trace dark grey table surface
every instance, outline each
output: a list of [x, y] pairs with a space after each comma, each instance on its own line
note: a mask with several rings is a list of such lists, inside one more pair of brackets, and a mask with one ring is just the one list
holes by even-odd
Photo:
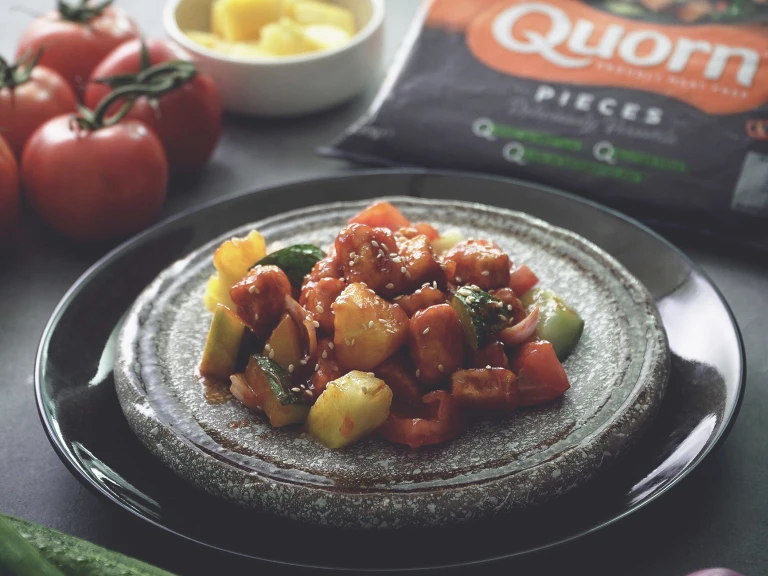
[[[748, 372], [747, 390], [740, 416], [725, 443], [678, 486], [647, 507], [600, 532], [546, 552], [464, 571], [469, 572], [549, 575], [572, 574], [603, 576], [682, 576], [695, 569], [711, 566], [728, 566], [750, 576], [768, 575], [768, 280], [768, 256], [741, 256], [737, 250], [713, 250], [689, 241], [680, 246], [711, 276], [733, 309], [746, 341]], [[0, 248], [0, 511], [38, 522], [142, 559], [181, 574], [224, 574], [239, 570], [274, 574], [285, 570], [241, 561], [199, 547], [166, 533], [95, 497], [70, 474], [49, 445], [38, 419], [33, 396], [33, 365], [39, 338], [47, 320], [63, 293], [106, 249], [76, 248], [45, 232], [33, 218], [26, 214], [22, 226], [11, 245]], [[350, 104], [325, 114], [293, 121], [270, 121], [227, 116], [222, 141], [210, 165], [195, 178], [174, 185], [163, 213], [167, 216], [227, 194], [299, 178], [355, 169], [352, 165], [316, 157], [314, 147], [327, 142], [364, 111], [374, 91]], [[25, 11], [42, 11], [54, 5], [54, 0], [0, 0], [0, 55], [12, 57], [17, 39], [30, 17], [10, 8], [23, 4]], [[387, 64], [412, 19], [418, 0], [387, 0]], [[131, 12], [149, 37], [162, 35], [160, 0], [118, 0], [118, 4]]]

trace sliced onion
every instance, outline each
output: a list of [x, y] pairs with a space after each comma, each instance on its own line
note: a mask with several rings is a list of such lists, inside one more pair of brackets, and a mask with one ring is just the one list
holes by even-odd
[[311, 358], [315, 356], [317, 348], [317, 334], [313, 319], [309, 313], [295, 300], [290, 296], [286, 294], [285, 301], [286, 310], [292, 318], [299, 326], [304, 328], [302, 335], [306, 349], [306, 356]]
[[523, 320], [513, 326], [501, 330], [498, 335], [499, 340], [506, 345], [513, 346], [521, 344], [533, 335], [537, 326], [539, 315], [539, 306], [537, 305]]
[[241, 403], [250, 409], [255, 410], [261, 410], [257, 396], [248, 385], [243, 374], [234, 374], [230, 376], [231, 386], [230, 391]]

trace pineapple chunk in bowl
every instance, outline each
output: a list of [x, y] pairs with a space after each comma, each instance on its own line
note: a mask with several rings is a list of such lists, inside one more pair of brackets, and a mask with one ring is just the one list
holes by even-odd
[[[227, 0], [226, 7], [233, 12], [223, 15], [214, 0], [169, 0], [165, 8], [163, 22], [167, 35], [190, 53], [201, 71], [211, 76], [218, 85], [224, 108], [231, 112], [261, 116], [296, 116], [320, 111], [342, 103], [359, 94], [376, 79], [383, 54], [383, 28], [385, 0], [323, 0], [327, 10], [317, 10], [321, 2], [297, 0]], [[231, 42], [216, 41], [222, 36], [230, 38]], [[243, 16], [238, 18], [235, 10], [242, 10]]]

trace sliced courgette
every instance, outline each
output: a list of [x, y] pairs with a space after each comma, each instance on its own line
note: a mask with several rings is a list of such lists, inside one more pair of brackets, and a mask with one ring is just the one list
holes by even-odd
[[293, 286], [301, 287], [305, 276], [309, 273], [317, 262], [326, 256], [321, 249], [311, 244], [297, 244], [276, 251], [266, 256], [257, 262], [254, 266], [265, 265], [275, 265], [282, 269]]
[[562, 298], [549, 289], [535, 288], [525, 293], [521, 299], [522, 304], [528, 308], [539, 305], [539, 317], [536, 332], [538, 337], [551, 343], [558, 359], [562, 360], [573, 350], [583, 333], [584, 321]]
[[299, 388], [294, 386], [289, 373], [281, 368], [277, 363], [262, 355], [253, 355], [246, 368], [245, 375], [247, 383], [259, 400], [259, 405], [264, 411], [269, 419], [272, 426], [281, 427], [289, 424], [305, 422], [310, 409], [310, 397], [301, 390], [296, 392]]
[[88, 542], [43, 526], [0, 514], [0, 574], [47, 576], [77, 575], [88, 576], [173, 576], [169, 572]]
[[240, 318], [231, 310], [224, 305], [218, 304], [215, 309], [206, 341], [200, 366], [201, 376], [228, 381], [230, 376], [234, 373], [244, 336], [247, 328]]
[[296, 323], [288, 313], [284, 313], [277, 327], [273, 331], [266, 343], [264, 354], [284, 369], [288, 370], [291, 365], [298, 368], [300, 360], [303, 356], [302, 350], [301, 333], [299, 328]]
[[451, 305], [458, 315], [464, 334], [465, 341], [474, 350], [481, 348], [491, 341], [496, 334], [506, 325], [506, 321], [502, 319], [500, 315], [504, 310], [502, 301], [481, 290], [473, 290], [463, 287], [456, 292], [452, 299]]

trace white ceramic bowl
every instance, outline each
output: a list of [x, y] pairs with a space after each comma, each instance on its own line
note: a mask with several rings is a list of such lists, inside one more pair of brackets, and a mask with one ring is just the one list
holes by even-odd
[[167, 35], [191, 53], [201, 71], [211, 76], [218, 85], [224, 109], [237, 113], [265, 116], [288, 116], [305, 114], [322, 110], [344, 102], [363, 91], [377, 75], [383, 51], [384, 0], [332, 0], [355, 13], [359, 31], [350, 43], [336, 49], [296, 56], [260, 60], [229, 56], [208, 49], [194, 42], [185, 35], [182, 30], [210, 31], [210, 16], [212, 0], [169, 0], [164, 11], [163, 22]]

